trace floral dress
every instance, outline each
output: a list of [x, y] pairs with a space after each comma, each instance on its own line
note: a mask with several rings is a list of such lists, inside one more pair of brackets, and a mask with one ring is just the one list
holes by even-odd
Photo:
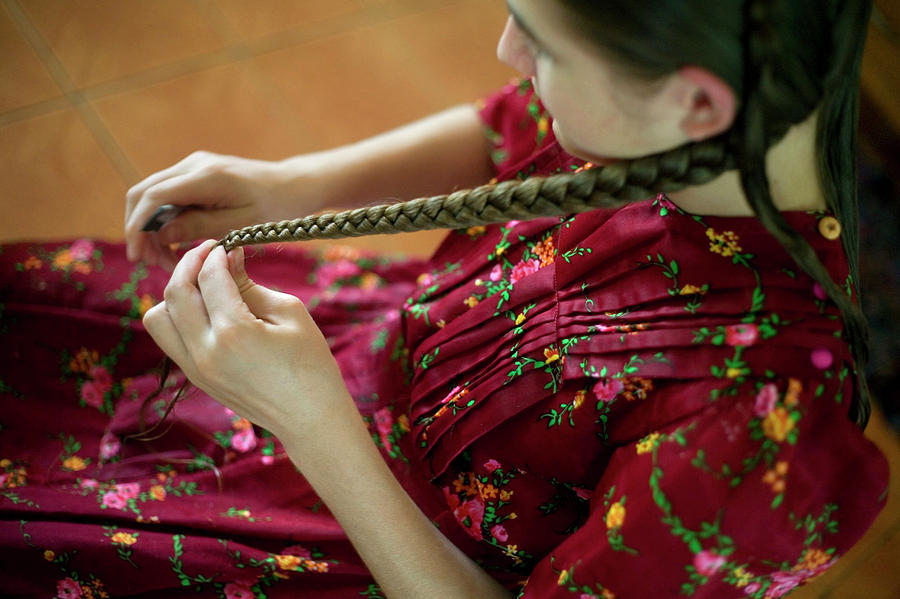
[[[612, 210], [453, 231], [427, 262], [377, 256], [338, 246], [315, 253], [293, 246], [262, 247], [247, 260], [254, 280], [300, 296], [327, 338], [373, 438], [398, 480], [441, 531], [514, 593], [527, 598], [780, 597], [828, 568], [863, 534], [887, 499], [887, 462], [846, 416], [855, 391], [855, 374], [837, 310], [754, 219], [691, 216], [661, 196]], [[151, 596], [182, 597], [382, 597], [381, 592], [332, 516], [288, 459], [277, 439], [195, 390], [155, 429], [183, 379], [176, 371], [159, 383], [161, 354], [139, 324], [142, 313], [162, 297], [166, 275], [127, 263], [122, 246], [81, 240], [68, 243], [7, 245], [0, 250], [0, 588], [9, 596], [62, 597]], [[553, 139], [549, 117], [526, 83], [509, 86], [485, 101], [482, 112], [499, 180], [590, 167], [566, 154]], [[808, 239], [833, 276], [855, 294], [840, 243], [819, 234], [820, 213], [786, 213], [787, 220]]]

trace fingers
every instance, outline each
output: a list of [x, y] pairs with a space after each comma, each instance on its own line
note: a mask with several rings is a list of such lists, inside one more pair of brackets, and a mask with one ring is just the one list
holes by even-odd
[[250, 279], [245, 270], [245, 256], [243, 247], [239, 247], [228, 253], [228, 265], [237, 288], [244, 302], [249, 310], [255, 317], [270, 323], [279, 324], [296, 317], [296, 310], [302, 307], [302, 302], [294, 296], [272, 290], [257, 284]]
[[154, 341], [183, 371], [187, 367], [189, 354], [186, 347], [168, 312], [166, 303], [162, 302], [150, 308], [143, 317], [143, 325]]
[[187, 252], [175, 268], [164, 292], [167, 310], [189, 353], [196, 355], [205, 351], [204, 345], [210, 331], [210, 322], [203, 298], [197, 286], [197, 280], [204, 261], [215, 243], [210, 240]]
[[213, 329], [220, 331], [232, 324], [241, 316], [252, 316], [248, 311], [238, 287], [229, 270], [229, 260], [223, 247], [217, 246], [210, 251], [198, 275], [198, 285]]

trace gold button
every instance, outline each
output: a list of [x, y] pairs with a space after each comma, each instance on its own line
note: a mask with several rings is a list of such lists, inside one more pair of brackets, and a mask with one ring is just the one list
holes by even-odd
[[841, 234], [841, 224], [837, 219], [831, 216], [825, 216], [818, 221], [818, 229], [821, 235], [825, 238], [832, 241], [839, 238]]

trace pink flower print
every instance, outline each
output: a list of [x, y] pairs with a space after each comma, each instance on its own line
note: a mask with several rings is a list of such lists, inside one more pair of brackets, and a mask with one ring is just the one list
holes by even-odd
[[501, 463], [494, 459], [490, 459], [485, 462], [483, 466], [487, 471], [492, 473], [501, 467]]
[[224, 589], [223, 589], [226, 599], [252, 599], [255, 597], [255, 593], [250, 588], [250, 586], [243, 582], [232, 582], [225, 585]]
[[700, 575], [709, 577], [713, 575], [724, 565], [726, 561], [724, 557], [708, 550], [703, 550], [695, 555], [693, 564], [695, 569]]
[[90, 368], [89, 374], [100, 393], [110, 390], [113, 384], [113, 380], [107, 369], [101, 365], [95, 365]]
[[124, 483], [115, 485], [115, 490], [124, 500], [135, 498], [140, 494], [140, 487], [139, 483]]
[[69, 252], [73, 260], [78, 261], [86, 261], [92, 258], [95, 247], [93, 242], [87, 239], [81, 239], [73, 242], [70, 247]]
[[801, 584], [805, 578], [804, 574], [785, 572], [774, 572], [771, 577], [773, 584], [766, 590], [766, 596], [770, 598], [775, 599], [782, 597], [787, 594]]
[[610, 402], [615, 399], [620, 392], [624, 389], [624, 385], [620, 379], [602, 379], [594, 385], [592, 391], [601, 402]]
[[754, 324], [739, 324], [725, 327], [726, 335], [725, 342], [731, 346], [749, 346], [754, 344], [758, 338], [758, 327]]
[[82, 489], [96, 489], [99, 485], [97, 480], [92, 478], [88, 478], [80, 480], [79, 487]]
[[523, 278], [538, 271], [540, 268], [540, 260], [533, 258], [527, 261], [523, 261], [515, 265], [510, 275], [510, 283], [514, 284]]
[[502, 270], [502, 266], [500, 264], [496, 264], [490, 272], [489, 277], [491, 281], [495, 282], [501, 279], [503, 274]]
[[260, 460], [263, 465], [269, 465], [273, 464], [275, 460], [274, 456], [268, 455], [262, 455], [260, 459]]
[[507, 229], [511, 229], [518, 225], [521, 221], [517, 220], [512, 220], [507, 222], [506, 227]]
[[341, 279], [349, 278], [361, 274], [362, 270], [355, 262], [345, 259], [341, 259], [336, 262], [323, 264], [317, 271], [317, 276], [320, 283], [323, 287], [328, 287]]
[[761, 388], [756, 397], [754, 408], [754, 413], [757, 417], [762, 418], [766, 417], [775, 407], [776, 402], [778, 395], [777, 387], [773, 383], [768, 383]]
[[432, 274], [428, 273], [422, 273], [417, 279], [417, 283], [423, 287], [428, 287], [434, 282], [434, 278]]
[[83, 597], [82, 589], [79, 584], [71, 578], [65, 578], [57, 582], [57, 597], [61, 599], [74, 599]]
[[744, 587], [744, 591], [745, 595], [752, 595], [758, 592], [761, 588], [761, 584], [757, 582], [751, 582]]
[[479, 496], [462, 503], [457, 495], [450, 493], [449, 487], [444, 487], [443, 491], [449, 506], [452, 510], [455, 517], [459, 523], [470, 536], [479, 541], [482, 541], [481, 525], [483, 521], [485, 507], [483, 502]]
[[118, 454], [121, 448], [121, 443], [115, 434], [108, 432], [101, 437], [100, 446], [100, 458], [103, 460], [109, 460]]
[[252, 428], [246, 428], [235, 433], [231, 440], [231, 444], [232, 448], [239, 452], [244, 453], [249, 451], [256, 447], [257, 443], [257, 438]]
[[498, 524], [491, 528], [491, 533], [494, 538], [498, 541], [502, 543], [506, 542], [508, 539], [508, 533], [504, 526]]
[[291, 555], [307, 559], [310, 559], [312, 556], [310, 550], [301, 545], [294, 545], [285, 548], [279, 553], [282, 555]]
[[821, 284], [816, 281], [813, 285], [813, 290], [814, 296], [818, 299], [823, 301], [827, 299], [827, 294]]
[[826, 348], [819, 348], [812, 351], [810, 355], [810, 360], [814, 367], [821, 370], [825, 370], [831, 366], [833, 362], [833, 354]]
[[392, 429], [391, 409], [384, 407], [375, 412], [373, 416], [376, 429], [379, 433], [385, 435], [391, 433]]
[[11, 474], [7, 473], [2, 473], [4, 474], [0, 474], [0, 489], [5, 488], [7, 480], [9, 480]]
[[574, 490], [577, 497], [582, 500], [590, 500], [592, 496], [593, 492], [588, 489], [580, 487], [574, 487]]
[[104, 402], [103, 392], [94, 381], [85, 381], [81, 387], [81, 398], [87, 405], [98, 409]]
[[103, 496], [101, 502], [103, 507], [114, 509], [125, 509], [127, 505], [126, 499], [116, 492], [112, 491], [108, 491]]

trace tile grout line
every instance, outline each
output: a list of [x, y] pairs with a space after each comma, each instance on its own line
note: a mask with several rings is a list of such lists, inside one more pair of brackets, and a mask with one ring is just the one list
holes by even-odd
[[83, 93], [77, 89], [60, 61], [31, 20], [16, 0], [2, 0], [4, 6], [55, 82], [64, 94], [70, 105], [77, 113], [125, 184], [131, 186], [141, 179], [138, 171], [85, 97]]

